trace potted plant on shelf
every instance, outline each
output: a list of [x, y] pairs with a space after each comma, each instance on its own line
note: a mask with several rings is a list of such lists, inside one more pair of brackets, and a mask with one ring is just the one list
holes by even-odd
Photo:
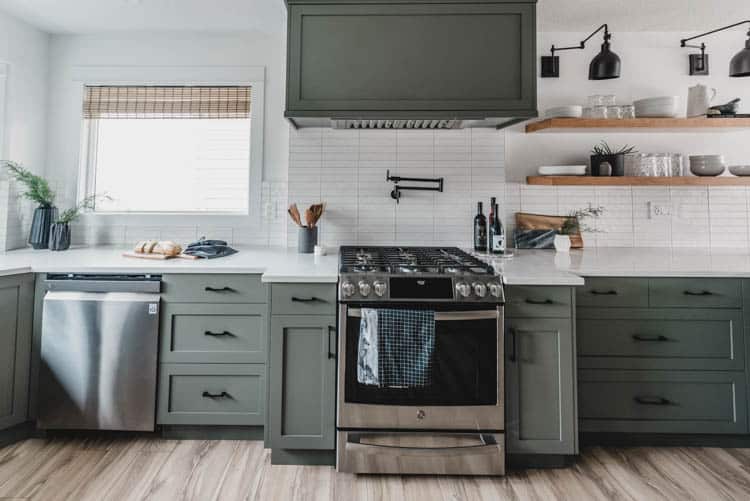
[[637, 152], [635, 147], [627, 145], [621, 148], [613, 150], [606, 141], [603, 141], [592, 149], [590, 158], [591, 164], [590, 174], [593, 176], [624, 176], [625, 166], [625, 155]]
[[28, 242], [35, 249], [47, 249], [51, 224], [57, 217], [57, 209], [54, 205], [55, 194], [50, 187], [48, 181], [42, 177], [34, 174], [19, 164], [11, 161], [2, 161], [10, 176], [19, 184], [24, 186], [25, 190], [21, 195], [38, 205], [34, 212]]
[[590, 205], [586, 208], [577, 210], [572, 212], [563, 223], [561, 227], [558, 229], [554, 239], [554, 246], [557, 252], [569, 252], [571, 245], [570, 235], [577, 235], [583, 232], [595, 233], [601, 231], [589, 225], [585, 222], [589, 219], [597, 219], [604, 211], [604, 207], [594, 207]]
[[74, 207], [63, 211], [61, 215], [51, 226], [49, 234], [49, 249], [55, 251], [67, 250], [70, 246], [71, 240], [71, 234], [70, 223], [74, 222], [81, 214], [82, 210], [93, 209], [97, 200], [102, 199], [111, 199], [106, 195], [98, 195], [94, 194], [83, 199]]

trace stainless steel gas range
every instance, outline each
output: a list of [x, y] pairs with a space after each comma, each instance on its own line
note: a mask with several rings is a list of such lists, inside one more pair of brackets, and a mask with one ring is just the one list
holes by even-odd
[[503, 314], [504, 294], [501, 280], [489, 266], [457, 248], [413, 247], [342, 247], [340, 251], [337, 436], [337, 467], [339, 471], [359, 473], [458, 474], [501, 475], [505, 471], [504, 449]]

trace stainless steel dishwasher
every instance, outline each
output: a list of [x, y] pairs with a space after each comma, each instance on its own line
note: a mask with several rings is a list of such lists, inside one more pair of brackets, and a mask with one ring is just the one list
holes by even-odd
[[44, 300], [41, 345], [38, 427], [44, 429], [123, 430], [152, 431], [155, 427], [157, 360], [161, 277], [157, 275], [118, 275], [48, 274], [46, 282], [47, 291]]

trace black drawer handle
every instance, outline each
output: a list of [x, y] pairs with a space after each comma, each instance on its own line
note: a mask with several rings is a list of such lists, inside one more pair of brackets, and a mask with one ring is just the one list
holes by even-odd
[[689, 296], [712, 296], [713, 294], [712, 292], [705, 290], [699, 291], [699, 292], [687, 290], [686, 289], [683, 293], [683, 294]]
[[207, 286], [203, 289], [208, 292], [215, 292], [219, 293], [224, 292], [235, 292], [235, 289], [232, 288], [227, 286], [219, 288], [211, 287], [212, 286]]
[[234, 334], [230, 332], [225, 330], [226, 331], [218, 332], [206, 331], [205, 330], [204, 335], [208, 336], [217, 337], [225, 337], [223, 336], [231, 337], [235, 337], [235, 335]]
[[323, 302], [323, 300], [319, 298], [313, 296], [313, 297], [306, 298], [294, 297], [294, 296], [290, 299], [294, 302], [309, 303], [316, 302], [320, 301]]
[[331, 348], [331, 343], [332, 333], [334, 336], [334, 343], [335, 341], [335, 334], [336, 330], [335, 326], [328, 325], [328, 359], [336, 359], [337, 357], [336, 353]]
[[207, 391], [203, 391], [202, 396], [204, 398], [217, 399], [232, 398], [230, 394], [228, 392], [224, 391], [220, 393], [211, 393]]
[[675, 405], [675, 403], [668, 399], [661, 397], [655, 397], [645, 396], [647, 397], [636, 396], [634, 399], [636, 403], [643, 405], [653, 405], [662, 406]]
[[617, 291], [613, 290], [602, 291], [594, 289], [589, 292], [593, 295], [612, 296], [618, 295]]
[[643, 342], [666, 342], [670, 340], [667, 337], [662, 335], [654, 336], [645, 336], [636, 334], [632, 336], [632, 340]]
[[542, 301], [538, 300], [531, 299], [527, 299], [524, 301], [528, 304], [533, 305], [553, 305], [554, 303], [555, 302], [550, 299], [546, 299]]

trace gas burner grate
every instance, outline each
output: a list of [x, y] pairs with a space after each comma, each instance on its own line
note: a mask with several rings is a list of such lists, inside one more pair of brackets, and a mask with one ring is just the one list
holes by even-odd
[[455, 247], [369, 247], [343, 246], [340, 252], [340, 271], [352, 273], [385, 272], [396, 274], [448, 274], [452, 275], [473, 274], [494, 274], [493, 269], [467, 253]]

